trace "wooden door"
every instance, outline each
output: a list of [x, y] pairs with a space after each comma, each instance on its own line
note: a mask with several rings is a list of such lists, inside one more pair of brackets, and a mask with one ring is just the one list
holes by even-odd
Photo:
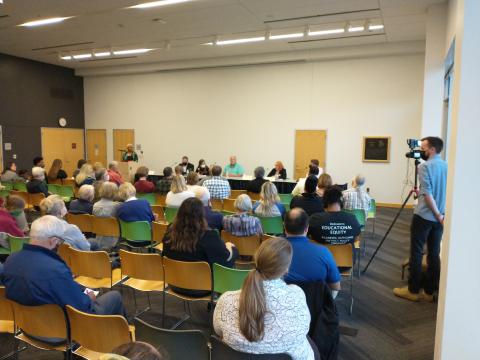
[[63, 168], [70, 177], [76, 168], [77, 161], [85, 157], [84, 144], [84, 129], [41, 128], [42, 146], [42, 156], [44, 157], [47, 173], [50, 168], [54, 159], [58, 158], [62, 160], [63, 164]]
[[295, 139], [295, 172], [294, 177], [295, 179], [304, 178], [308, 172], [308, 168], [311, 159], [318, 159], [321, 167], [325, 169], [326, 165], [325, 161], [326, 157], [326, 130], [296, 130]]
[[113, 158], [117, 161], [121, 161], [122, 150], [126, 150], [126, 145], [131, 144], [135, 145], [135, 129], [113, 129]]
[[86, 145], [87, 161], [91, 164], [98, 162], [102, 163], [106, 168], [107, 164], [106, 135], [106, 129], [86, 129]]

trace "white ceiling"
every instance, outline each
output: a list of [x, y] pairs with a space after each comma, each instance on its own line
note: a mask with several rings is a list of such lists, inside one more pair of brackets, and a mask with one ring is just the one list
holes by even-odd
[[[167, 61], [200, 59], [301, 50], [402, 41], [424, 40], [426, 12], [429, 5], [441, 3], [446, 0], [195, 0], [191, 2], [147, 9], [124, 9], [149, 0], [4, 0], [4, 4], [0, 6], [0, 52], [53, 64], [76, 68], [149, 63]], [[296, 29], [302, 31], [306, 25], [332, 26], [356, 20], [375, 20], [384, 22], [385, 29], [377, 32], [347, 33], [336, 39], [297, 39], [270, 41], [248, 44], [224, 46], [206, 46], [200, 44], [214, 40], [215, 36], [226, 38], [247, 36], [251, 34], [263, 34], [268, 30]], [[107, 59], [92, 61], [65, 61], [58, 58], [60, 53], [110, 48], [145, 48], [159, 49], [146, 54], [127, 58]], [[58, 16], [75, 16], [62, 23], [34, 28], [16, 26], [27, 21]]]

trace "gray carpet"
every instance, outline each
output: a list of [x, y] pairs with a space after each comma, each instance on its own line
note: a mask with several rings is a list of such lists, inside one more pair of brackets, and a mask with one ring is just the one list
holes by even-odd
[[[396, 298], [392, 294], [392, 287], [404, 284], [401, 280], [401, 264], [408, 253], [409, 224], [412, 211], [406, 210], [403, 214], [366, 274], [354, 280], [354, 292], [355, 302], [352, 316], [347, 313], [348, 295], [344, 294], [339, 295], [338, 304], [342, 328], [339, 359], [344, 360], [383, 359], [396, 360], [425, 360], [433, 358], [436, 311], [436, 304], [422, 302], [412, 303]], [[376, 238], [371, 240], [371, 224], [368, 225], [365, 234], [368, 242], [367, 255], [362, 258], [362, 268], [385, 232], [396, 213], [396, 209], [379, 209], [376, 224]], [[199, 303], [191, 306], [193, 317], [189, 322], [182, 326], [183, 329], [201, 329], [208, 335], [210, 334], [211, 314], [207, 313], [205, 304]], [[147, 321], [161, 327], [162, 295], [151, 295], [153, 310], [140, 316]], [[19, 359], [63, 359], [62, 354], [30, 349], [20, 354]], [[167, 297], [167, 315], [180, 317], [183, 313], [183, 304], [174, 298]], [[13, 343], [9, 335], [0, 335], [0, 357], [12, 349]], [[123, 294], [127, 309], [130, 314], [134, 312], [132, 290], [124, 289]], [[145, 296], [137, 294], [138, 308], [141, 309], [147, 305]], [[348, 288], [346, 283], [343, 288]]]

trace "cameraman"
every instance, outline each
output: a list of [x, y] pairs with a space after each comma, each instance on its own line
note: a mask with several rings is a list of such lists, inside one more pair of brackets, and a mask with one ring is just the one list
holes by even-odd
[[[423, 299], [429, 302], [433, 302], [433, 293], [438, 288], [440, 273], [440, 245], [443, 232], [443, 224], [445, 211], [447, 172], [447, 164], [439, 155], [443, 148], [443, 140], [437, 137], [424, 137], [421, 143], [421, 157], [425, 162], [418, 166], [419, 182], [418, 204], [415, 210], [411, 225], [411, 237], [408, 287], [392, 289], [395, 295], [412, 301], [419, 301], [422, 297], [419, 293], [422, 288], [424, 289]], [[427, 246], [427, 270], [423, 278], [422, 267], [423, 249], [426, 242]]]

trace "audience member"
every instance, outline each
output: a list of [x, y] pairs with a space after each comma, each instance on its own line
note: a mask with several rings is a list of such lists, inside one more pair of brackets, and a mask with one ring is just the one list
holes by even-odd
[[170, 190], [173, 177], [173, 169], [170, 167], [165, 167], [163, 170], [163, 178], [160, 179], [156, 184], [156, 189], [158, 193], [162, 195], [166, 195]]
[[27, 234], [29, 230], [29, 226], [24, 212], [25, 206], [25, 201], [21, 197], [14, 195], [9, 195], [6, 199], [5, 205], [6, 209], [15, 220], [18, 226], [23, 232], [23, 233]]
[[150, 205], [148, 201], [144, 199], [137, 199], [135, 187], [130, 183], [124, 182], [119, 188], [118, 195], [124, 202], [120, 204], [117, 210], [117, 217], [121, 220], [125, 222], [146, 221], [150, 222], [155, 221], [155, 216], [152, 211]]
[[89, 164], [87, 163], [83, 165], [75, 179], [75, 184], [76, 182], [77, 187], [81, 187], [83, 185], [93, 185], [95, 181], [95, 174], [93, 170], [93, 167]]
[[290, 206], [291, 209], [296, 208], [301, 208], [306, 211], [309, 216], [315, 213], [324, 211], [324, 208], [322, 198], [320, 198], [316, 192], [317, 188], [318, 180], [317, 176], [311, 175], [305, 180], [304, 192], [300, 195], [294, 196], [291, 201]]
[[265, 182], [261, 188], [260, 196], [260, 200], [253, 205], [253, 209], [254, 213], [260, 216], [267, 217], [273, 217], [280, 216], [284, 217], [286, 211], [285, 206], [281, 203], [276, 186], [271, 182]]
[[[13, 236], [21, 237], [25, 236], [22, 230], [18, 225], [14, 217], [4, 208], [4, 201], [2, 197], [0, 197], [0, 233], [4, 233], [9, 234]], [[7, 247], [7, 244], [1, 244], [5, 247]]]
[[194, 172], [190, 172], [186, 177], [186, 181], [188, 190], [194, 193], [194, 194], [198, 199], [202, 193], [203, 195], [203, 193], [205, 189], [203, 186], [198, 185], [199, 180], [199, 176], [198, 173]]
[[105, 354], [100, 356], [99, 360], [165, 360], [169, 359], [168, 356], [164, 355], [164, 352], [158, 350], [153, 346], [149, 344], [144, 342], [134, 341], [119, 346], [112, 350], [112, 354]]
[[261, 190], [263, 184], [269, 180], [264, 179], [265, 173], [265, 169], [262, 167], [256, 167], [254, 171], [254, 177], [256, 178], [247, 183], [246, 191], [259, 194]]
[[67, 178], [68, 176], [66, 172], [62, 169], [63, 165], [63, 163], [61, 159], [54, 159], [47, 176], [47, 181], [49, 182], [53, 182], [58, 179], [62, 180]]
[[92, 214], [93, 209], [94, 191], [94, 187], [91, 185], [82, 185], [79, 190], [77, 197], [79, 198], [74, 200], [70, 203], [69, 212], [73, 214]]
[[297, 285], [288, 285], [281, 279], [288, 273], [292, 258], [292, 247], [289, 242], [281, 238], [272, 238], [262, 243], [254, 257], [255, 267], [247, 276], [240, 291], [228, 291], [219, 298], [214, 314], [213, 324], [215, 332], [221, 337], [224, 342], [234, 349], [242, 352], [258, 354], [279, 353], [287, 353], [295, 360], [314, 360], [314, 352], [309, 342], [307, 335], [309, 331], [311, 317], [304, 292]]
[[138, 176], [138, 180], [136, 181], [134, 185], [137, 192], [138, 193], [153, 193], [155, 189], [155, 185], [147, 179], [149, 171], [148, 167], [143, 166], [139, 166], [141, 167], [137, 168], [136, 175]]
[[39, 167], [43, 169], [45, 168], [45, 165], [44, 158], [40, 156], [33, 158], [33, 167]]
[[[115, 183], [108, 182], [104, 182], [100, 188], [99, 193], [100, 200], [93, 204], [93, 208], [92, 215], [99, 217], [117, 217], [117, 210], [120, 204], [114, 200], [117, 194], [118, 188]], [[91, 243], [95, 243], [99, 249], [104, 249], [109, 250], [115, 246], [118, 240], [118, 237], [105, 236], [101, 236], [97, 235], [96, 238], [91, 240]]]
[[39, 167], [35, 167], [33, 168], [32, 169], [32, 179], [26, 184], [27, 190], [28, 192], [33, 194], [36, 193], [43, 193], [46, 198], [49, 194], [48, 189], [48, 187], [45, 181], [45, 172], [43, 168]]
[[25, 180], [16, 173], [17, 169], [15, 162], [8, 162], [0, 178], [0, 181], [5, 182], [10, 182], [23, 181]]
[[201, 186], [202, 192], [198, 194], [197, 198], [203, 203], [205, 216], [207, 222], [210, 229], [217, 229], [220, 233], [223, 228], [223, 215], [221, 212], [215, 211], [211, 208], [210, 199], [210, 194], [207, 188]]
[[[293, 250], [293, 256], [290, 268], [285, 278], [286, 282], [299, 282], [322, 281], [328, 284], [331, 289], [336, 291], [340, 290], [340, 274], [334, 259], [331, 253], [326, 247], [312, 243], [307, 237], [309, 222], [307, 213], [301, 209], [297, 208], [289, 211], [285, 217], [285, 230], [288, 241], [292, 244]], [[336, 297], [336, 292], [332, 294]]]
[[333, 183], [332, 179], [330, 175], [326, 173], [322, 173], [324, 174], [321, 174], [318, 180], [317, 193], [320, 197], [323, 197], [325, 190], [333, 185]]
[[98, 168], [95, 172], [95, 183], [93, 184], [94, 188], [94, 202], [97, 202], [100, 198], [100, 190], [103, 184], [107, 182], [109, 182], [109, 176], [107, 170], [104, 168]]
[[274, 165], [274, 167], [269, 173], [267, 176], [270, 177], [275, 177], [276, 180], [280, 179], [285, 180], [287, 177], [287, 173], [282, 162], [280, 161], [276, 161]]
[[210, 174], [210, 170], [208, 166], [207, 167], [206, 162], [204, 159], [200, 159], [196, 171], [198, 174], [203, 176], [207, 176]]
[[57, 254], [57, 249], [64, 239], [64, 223], [56, 217], [47, 215], [35, 220], [32, 224], [30, 235], [30, 243], [25, 245], [21, 251], [9, 256], [4, 266], [4, 272], [2, 276], [6, 289], [6, 297], [10, 300], [29, 306], [48, 304], [56, 304], [62, 307], [70, 305], [79, 310], [84, 312], [102, 315], [125, 315], [120, 293], [116, 291], [110, 291], [97, 298], [92, 291], [84, 291], [82, 287], [74, 281], [73, 276], [69, 268]]
[[73, 175], [72, 173], [73, 178], [77, 178], [76, 177], [79, 173], [82, 166], [88, 162], [84, 159], [80, 159], [79, 161], [78, 159], [77, 165], [77, 169], [74, 170]]
[[93, 165], [93, 169], [95, 174], [101, 169], [105, 168], [104, 167], [103, 163], [96, 161]]
[[174, 174], [177, 175], [182, 175], [183, 177], [183, 167], [180, 165], [176, 165], [178, 166], [175, 166], [174, 170]]
[[[293, 197], [294, 196], [302, 194], [305, 190], [305, 186], [306, 178], [302, 178], [298, 180], [298, 181], [292, 192]], [[318, 179], [319, 175], [319, 168], [315, 166], [310, 166], [309, 169], [309, 173], [307, 176], [307, 178], [312, 175], [316, 176]]]
[[224, 230], [236, 236], [242, 237], [256, 235], [256, 234], [263, 235], [263, 230], [259, 218], [249, 215], [252, 211], [252, 203], [250, 198], [247, 194], [242, 194], [237, 197], [234, 204], [236, 211], [236, 213], [232, 215], [224, 216], [223, 221], [223, 226]]
[[181, 163], [178, 165], [182, 167], [182, 171], [181, 173], [182, 175], [186, 175], [189, 173], [194, 171], [194, 166], [193, 164], [189, 162], [189, 158], [187, 156], [183, 156], [182, 159]]
[[211, 198], [214, 199], [224, 199], [230, 197], [231, 191], [230, 185], [228, 181], [220, 176], [222, 171], [221, 167], [217, 165], [214, 165], [211, 170], [212, 174], [212, 178], [208, 179], [203, 182], [203, 186], [209, 190]]
[[118, 186], [122, 185], [124, 182], [124, 180], [118, 169], [118, 162], [116, 161], [111, 161], [109, 164], [108, 169], [109, 181], [114, 183]]
[[241, 165], [237, 163], [237, 159], [236, 156], [232, 155], [231, 157], [230, 155], [230, 160], [229, 164], [225, 166], [224, 171], [224, 176], [229, 177], [243, 177], [244, 173], [244, 169]]
[[185, 179], [182, 175], [174, 175], [171, 185], [171, 191], [167, 193], [166, 200], [166, 207], [179, 208], [185, 199], [195, 197], [195, 195], [192, 191], [188, 190]]
[[355, 210], [357, 209], [364, 210], [366, 217], [369, 211], [371, 198], [367, 192], [364, 187], [365, 182], [365, 178], [361, 175], [357, 175], [352, 181], [352, 188], [348, 189], [343, 192], [344, 204], [344, 209], [349, 210]]
[[54, 216], [58, 218], [63, 225], [63, 231], [57, 235], [61, 235], [61, 239], [71, 246], [75, 248], [80, 250], [87, 251], [91, 250], [91, 246], [79, 228], [75, 225], [68, 223], [63, 219], [67, 213], [67, 209], [63, 200], [59, 195], [50, 195], [45, 199], [41, 201], [40, 206], [41, 211], [45, 214]]
[[309, 224], [310, 224], [308, 234], [311, 238], [321, 243], [335, 245], [349, 243], [353, 243], [356, 238], [360, 235], [361, 229], [360, 225], [354, 215], [342, 211], [343, 205], [343, 198], [341, 189], [337, 187], [329, 187], [325, 192], [323, 198], [324, 204], [326, 211], [322, 213], [315, 213], [310, 217]]
[[[323, 168], [320, 167], [320, 163], [318, 159], [311, 159], [310, 162], [309, 166], [309, 170], [315, 167], [319, 169], [318, 175], [321, 175], [323, 172]], [[307, 175], [308, 177], [308, 174]]]

